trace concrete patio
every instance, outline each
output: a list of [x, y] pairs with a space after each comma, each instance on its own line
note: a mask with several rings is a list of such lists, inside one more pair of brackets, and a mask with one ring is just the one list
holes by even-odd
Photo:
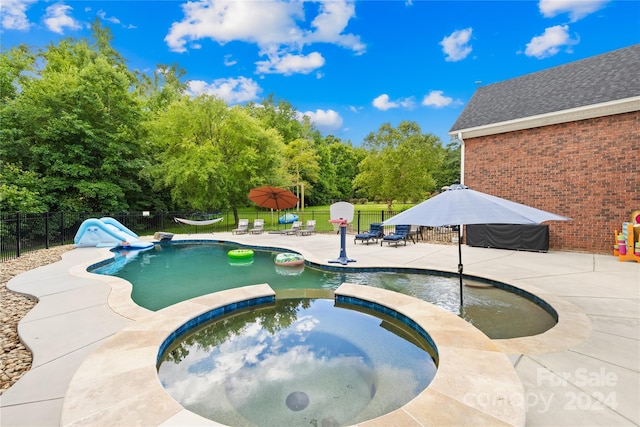
[[[507, 354], [523, 386], [527, 426], [638, 426], [640, 420], [640, 263], [620, 262], [614, 256], [560, 252], [536, 253], [469, 247], [463, 246], [463, 257], [466, 274], [504, 282], [532, 292], [551, 304], [559, 312], [559, 324], [546, 333], [531, 337], [508, 340], [493, 340], [495, 346]], [[54, 426], [62, 424], [63, 409], [70, 401], [69, 388], [75, 374], [97, 349], [119, 332], [149, 318], [152, 312], [134, 305], [129, 298], [130, 286], [120, 279], [86, 273], [86, 267], [110, 256], [107, 249], [83, 248], [66, 253], [60, 262], [21, 274], [9, 282], [8, 289], [36, 296], [40, 302], [19, 324], [19, 334], [34, 356], [32, 369], [17, 383], [1, 396], [0, 422], [2, 426]], [[354, 244], [348, 235], [347, 250], [349, 257], [358, 260], [348, 267], [405, 267], [456, 272], [458, 260], [457, 246], [420, 243], [400, 247]], [[311, 262], [325, 264], [339, 255], [339, 237], [334, 234], [321, 234], [310, 236], [287, 236], [274, 234], [236, 235], [218, 233], [194, 235], [176, 235], [173, 240], [211, 239], [294, 250], [303, 254]], [[106, 424], [98, 418], [72, 421], [78, 425]], [[397, 419], [397, 425], [424, 425], [418, 419]], [[197, 425], [191, 417], [187, 423], [174, 418], [163, 425]], [[487, 396], [476, 394], [466, 397], [479, 400]], [[452, 424], [440, 417], [441, 426]], [[492, 402], [470, 402], [488, 406]], [[121, 425], [129, 425], [124, 417]], [[470, 417], [467, 425], [475, 425]]]

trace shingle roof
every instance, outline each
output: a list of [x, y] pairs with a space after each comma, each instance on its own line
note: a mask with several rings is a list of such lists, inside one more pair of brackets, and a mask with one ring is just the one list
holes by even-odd
[[451, 132], [518, 119], [611, 101], [640, 96], [640, 44], [632, 46], [494, 84], [479, 87], [452, 127]]

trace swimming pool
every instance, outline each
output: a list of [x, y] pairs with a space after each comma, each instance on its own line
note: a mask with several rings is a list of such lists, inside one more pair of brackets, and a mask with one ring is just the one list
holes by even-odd
[[380, 416], [404, 405], [425, 389], [435, 374], [434, 350], [412, 330], [397, 319], [364, 309], [354, 310], [354, 306], [334, 305], [334, 301], [319, 299], [276, 300], [275, 304], [243, 311], [205, 323], [189, 331], [167, 347], [158, 366], [158, 376], [168, 393], [190, 411], [226, 425], [243, 426], [259, 425], [280, 426], [320, 425], [325, 426], [349, 425]]
[[308, 266], [298, 270], [279, 267], [274, 264], [275, 255], [285, 251], [271, 250], [254, 250], [253, 263], [230, 263], [226, 253], [232, 249], [238, 249], [238, 245], [208, 242], [204, 243], [175, 243], [155, 246], [152, 250], [141, 252], [116, 253], [113, 261], [91, 269], [93, 273], [115, 275], [133, 284], [132, 298], [136, 303], [151, 310], [157, 310], [190, 298], [222, 290], [260, 283], [268, 283], [274, 290], [289, 289], [334, 289], [344, 282], [373, 286], [406, 294], [426, 301], [459, 315], [482, 331], [491, 338], [509, 338], [539, 334], [554, 326], [557, 318], [541, 305], [521, 295], [485, 283], [466, 280], [464, 310], [460, 312], [458, 283], [457, 278], [434, 274], [405, 273], [400, 269], [389, 270], [364, 271], [354, 268], [332, 270]]

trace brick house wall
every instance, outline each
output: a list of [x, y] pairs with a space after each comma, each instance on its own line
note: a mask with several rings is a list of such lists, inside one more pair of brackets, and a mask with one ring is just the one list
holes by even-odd
[[572, 218], [569, 222], [549, 221], [550, 249], [608, 254], [612, 254], [615, 230], [621, 231], [623, 221], [629, 221], [631, 211], [640, 208], [640, 111], [473, 138], [465, 138], [465, 170], [464, 183], [470, 188]]

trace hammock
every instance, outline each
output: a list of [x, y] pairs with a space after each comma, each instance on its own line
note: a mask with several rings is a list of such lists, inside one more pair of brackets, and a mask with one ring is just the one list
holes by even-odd
[[201, 221], [191, 220], [180, 218], [174, 217], [175, 222], [182, 223], [190, 225], [199, 226], [210, 225], [221, 221], [225, 218], [223, 217], [211, 220], [203, 220]]

